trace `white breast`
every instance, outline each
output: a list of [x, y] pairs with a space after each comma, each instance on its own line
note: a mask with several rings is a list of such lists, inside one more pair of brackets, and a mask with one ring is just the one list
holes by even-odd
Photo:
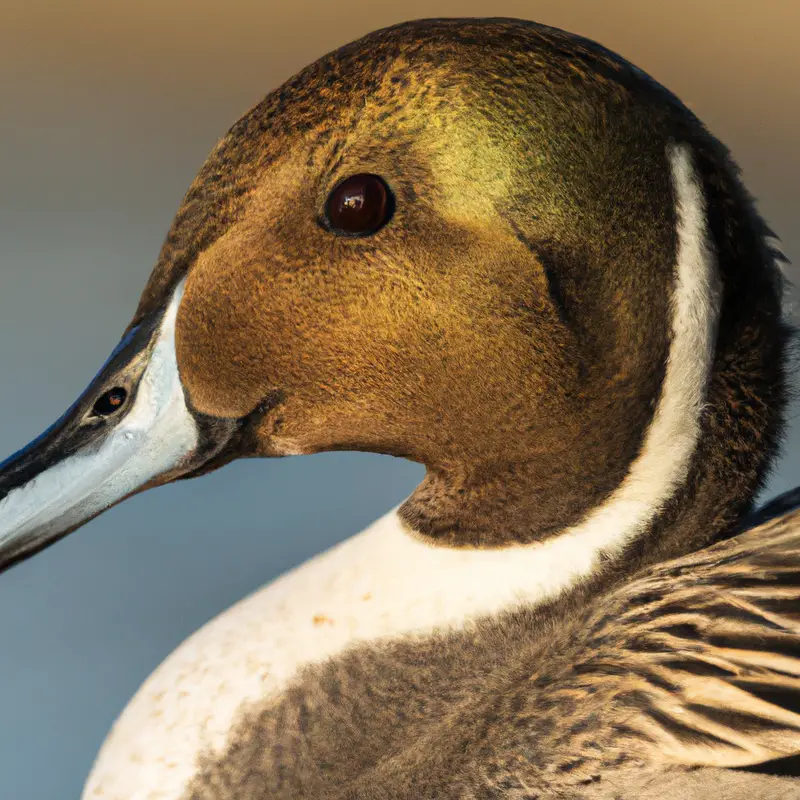
[[279, 694], [300, 666], [338, 653], [351, 643], [387, 636], [463, 625], [476, 616], [509, 607], [521, 601], [538, 601], [590, 571], [598, 553], [581, 545], [581, 535], [565, 535], [543, 545], [492, 551], [458, 551], [431, 547], [408, 535], [394, 510], [362, 532], [284, 576], [214, 619], [177, 649], [142, 686], [108, 736], [83, 794], [87, 800], [177, 800], [195, 771], [197, 757], [202, 752], [222, 750], [240, 705]]

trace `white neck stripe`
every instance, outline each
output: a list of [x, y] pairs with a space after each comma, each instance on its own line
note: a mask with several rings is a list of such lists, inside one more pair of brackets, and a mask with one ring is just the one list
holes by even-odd
[[603, 505], [595, 509], [575, 528], [566, 533], [597, 551], [617, 552], [652, 521], [686, 478], [700, 434], [702, 409], [713, 366], [721, 302], [721, 284], [714, 251], [708, 235], [705, 200], [688, 145], [671, 145], [667, 152], [670, 163], [676, 207], [678, 241], [675, 288], [672, 298], [672, 339], [660, 398], [640, 453], [632, 464], [626, 477]]

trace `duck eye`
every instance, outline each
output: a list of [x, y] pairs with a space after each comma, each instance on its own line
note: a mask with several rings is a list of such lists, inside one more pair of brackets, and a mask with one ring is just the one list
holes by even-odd
[[121, 408], [127, 397], [127, 392], [124, 388], [116, 387], [109, 390], [99, 397], [93, 407], [93, 413], [95, 416], [106, 417], [111, 415]]
[[394, 209], [394, 199], [386, 184], [380, 177], [370, 174], [359, 174], [345, 179], [331, 192], [326, 204], [326, 214], [329, 227], [334, 233], [351, 236], [367, 236], [376, 232], [391, 219]]

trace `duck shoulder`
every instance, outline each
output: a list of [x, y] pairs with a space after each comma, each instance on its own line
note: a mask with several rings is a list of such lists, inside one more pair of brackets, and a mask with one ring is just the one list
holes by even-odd
[[[533, 680], [550, 686], [548, 704], [577, 709], [571, 724], [560, 727], [576, 731], [559, 749], [573, 754], [603, 746], [605, 763], [612, 752], [620, 762], [639, 757], [651, 763], [704, 767], [743, 767], [800, 754], [800, 510], [795, 509], [704, 550], [658, 565], [609, 593], [586, 620], [584, 637], [572, 652], [571, 664], [557, 679], [548, 668]], [[602, 738], [592, 739], [599, 723], [591, 716], [598, 707], [605, 709]]]

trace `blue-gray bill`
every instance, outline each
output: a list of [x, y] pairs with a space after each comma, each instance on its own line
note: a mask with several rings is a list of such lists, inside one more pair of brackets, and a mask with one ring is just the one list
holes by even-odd
[[215, 442], [208, 441], [207, 428], [187, 406], [176, 363], [174, 329], [181, 292], [179, 287], [167, 308], [131, 328], [79, 400], [48, 431], [0, 465], [0, 570], [36, 553], [120, 501], [139, 491], [183, 476], [198, 469], [220, 452], [236, 425], [214, 425]]

